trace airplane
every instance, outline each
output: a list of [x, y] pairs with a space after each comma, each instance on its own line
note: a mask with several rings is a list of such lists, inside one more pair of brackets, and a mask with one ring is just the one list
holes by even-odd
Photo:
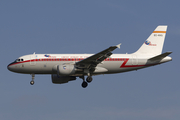
[[[52, 83], [56, 84], [60, 84], [67, 83], [70, 81], [76, 80], [77, 77], [81, 78], [83, 81], [81, 85], [85, 89], [92, 80], [92, 76], [104, 74], [110, 74], [126, 72], [140, 69], [152, 66], [161, 64], [172, 60], [172, 58], [167, 56], [173, 52], [166, 52], [162, 54], [162, 51], [166, 33], [167, 25], [161, 25], [156, 28], [148, 38], [139, 49], [135, 52], [131, 54], [113, 54], [112, 51], [120, 47], [121, 43], [115, 46], [112, 46], [96, 54], [39, 54], [33, 53], [35, 54], [25, 55], [20, 57], [11, 63], [7, 66], [8, 70], [18, 73], [29, 74], [33, 77], [29, 84], [33, 85], [34, 83], [35, 74], [51, 74]], [[84, 79], [87, 75], [86, 80]]]

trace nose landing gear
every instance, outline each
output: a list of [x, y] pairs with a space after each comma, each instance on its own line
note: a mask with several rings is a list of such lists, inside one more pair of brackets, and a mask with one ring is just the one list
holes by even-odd
[[33, 85], [34, 85], [34, 81], [30, 81], [30, 84]]
[[31, 74], [32, 78], [32, 82], [31, 80], [30, 83], [32, 85], [34, 85], [34, 82], [35, 74]]

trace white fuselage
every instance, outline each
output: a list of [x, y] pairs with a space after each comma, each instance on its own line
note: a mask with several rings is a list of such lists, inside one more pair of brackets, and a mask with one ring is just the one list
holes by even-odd
[[[69, 64], [76, 65], [74, 64], [88, 57], [94, 55], [92, 54], [29, 54], [31, 55], [27, 55], [20, 57], [14, 62], [8, 65], [8, 69], [11, 71], [19, 73], [32, 74], [57, 74], [57, 65], [65, 64]], [[141, 69], [142, 68], [151, 66], [163, 63], [164, 62], [170, 61], [171, 59], [170, 57], [166, 57], [160, 61], [156, 62], [150, 62], [147, 60], [153, 56], [154, 55], [150, 56], [142, 55], [139, 56], [135, 54], [114, 54], [107, 58], [99, 64], [97, 66], [95, 70], [92, 74], [92, 75], [99, 74], [105, 74], [118, 73], [125, 72], [133, 70]], [[82, 75], [84, 71], [78, 70], [71, 76], [82, 76]]]

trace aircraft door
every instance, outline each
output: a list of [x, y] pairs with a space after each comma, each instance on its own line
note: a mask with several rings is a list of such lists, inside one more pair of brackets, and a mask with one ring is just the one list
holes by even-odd
[[30, 65], [36, 65], [36, 54], [35, 53], [31, 55], [30, 58]]
[[138, 65], [138, 62], [137, 55], [134, 55], [133, 53], [132, 58], [132, 65]]

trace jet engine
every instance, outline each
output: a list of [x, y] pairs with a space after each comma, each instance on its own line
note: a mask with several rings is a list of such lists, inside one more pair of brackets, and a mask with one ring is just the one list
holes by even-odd
[[71, 75], [75, 73], [75, 69], [74, 65], [70, 64], [61, 64], [63, 65], [58, 65], [57, 68], [57, 74], [63, 76]]
[[72, 76], [60, 76], [56, 74], [52, 74], [51, 76], [52, 80], [52, 83], [56, 84], [60, 84], [67, 83], [70, 81], [76, 80], [76, 77]]

